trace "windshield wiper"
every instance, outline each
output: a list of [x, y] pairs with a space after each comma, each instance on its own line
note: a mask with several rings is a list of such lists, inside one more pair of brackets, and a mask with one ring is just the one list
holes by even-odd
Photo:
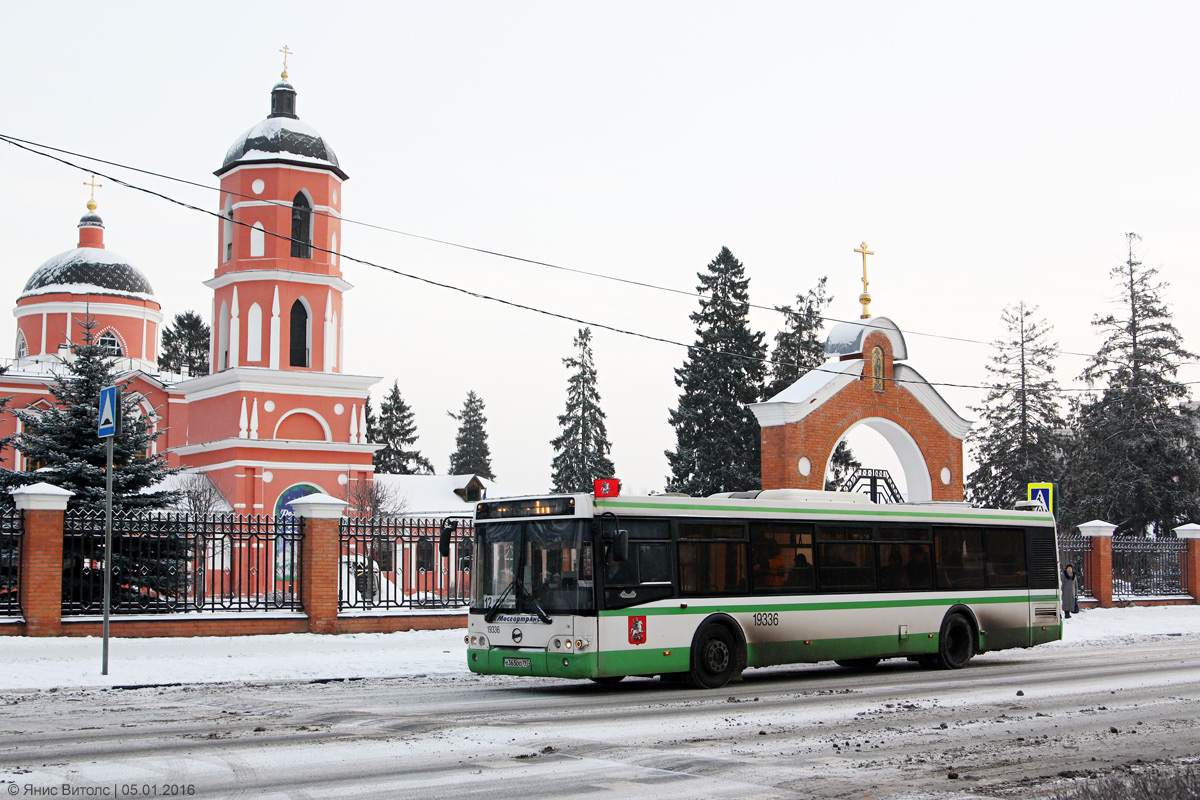
[[532, 604], [539, 619], [544, 623], [549, 624], [552, 620], [533, 595], [533, 594], [526, 589], [523, 584], [518, 584], [518, 593], [523, 595]]
[[485, 615], [485, 622], [489, 623], [493, 622], [500, 611], [502, 605], [512, 591], [514, 587], [518, 585], [516, 579], [514, 579], [490, 608]]

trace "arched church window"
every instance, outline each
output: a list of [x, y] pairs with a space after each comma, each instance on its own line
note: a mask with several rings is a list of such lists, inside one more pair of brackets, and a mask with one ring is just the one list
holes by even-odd
[[310, 351], [310, 317], [307, 307], [300, 299], [293, 303], [290, 314], [290, 354], [289, 365], [296, 367], [310, 367], [309, 355]]
[[25, 338], [22, 332], [18, 331], [15, 351], [16, 359], [24, 358], [28, 356], [28, 346]]
[[291, 257], [311, 259], [312, 255], [312, 206], [303, 192], [298, 192], [293, 201], [291, 239]]
[[872, 364], [873, 390], [882, 392], [885, 389], [884, 378], [884, 356], [882, 347], [875, 346], [872, 351]]
[[97, 340], [97, 345], [102, 352], [109, 356], [114, 356], [118, 357], [123, 355], [122, 347], [118, 338], [113, 332], [109, 331], [101, 335]]

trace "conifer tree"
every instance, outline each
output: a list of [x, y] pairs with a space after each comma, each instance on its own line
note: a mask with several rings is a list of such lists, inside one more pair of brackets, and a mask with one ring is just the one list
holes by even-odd
[[418, 438], [413, 412], [400, 395], [398, 384], [395, 380], [388, 395], [382, 402], [374, 441], [385, 446], [374, 454], [375, 471], [384, 474], [430, 474], [434, 472], [432, 465], [414, 446]]
[[[14, 445], [25, 457], [27, 463], [43, 471], [23, 475], [23, 483], [43, 481], [74, 492], [71, 506], [103, 510], [106, 494], [107, 442], [97, 436], [99, 417], [98, 400], [102, 388], [119, 383], [113, 359], [93, 338], [94, 321], [80, 322], [83, 329], [82, 341], [72, 344], [71, 355], [48, 388], [55, 401], [49, 408], [15, 410], [25, 429], [15, 437]], [[113, 509], [158, 508], [173, 501], [177, 493], [166, 491], [146, 491], [179, 470], [167, 467], [165, 454], [150, 454], [151, 445], [163, 431], [152, 431], [148, 420], [141, 415], [135, 395], [128, 390], [125, 382], [122, 397], [123, 424], [114, 439]]]
[[748, 283], [743, 266], [725, 246], [699, 277], [700, 309], [689, 316], [696, 325], [697, 337], [682, 367], [676, 369], [676, 383], [682, 390], [677, 408], [670, 411], [669, 419], [678, 440], [674, 451], [665, 451], [672, 470], [667, 489], [697, 495], [756, 489], [761, 484], [760, 429], [748, 405], [761, 399], [765, 374], [766, 347], [763, 333], [750, 330], [748, 315]]
[[377, 443], [378, 427], [378, 423], [376, 415], [374, 411], [370, 395], [368, 394], [364, 401], [364, 416], [366, 425], [365, 440], [372, 443]]
[[825, 342], [821, 335], [824, 319], [824, 313], [833, 298], [826, 294], [827, 276], [822, 276], [813, 288], [796, 296], [796, 306], [779, 306], [775, 308], [784, 316], [784, 328], [775, 334], [770, 371], [770, 380], [763, 393], [763, 399], [769, 399], [785, 389], [809, 371], [821, 365], [825, 360]]
[[562, 432], [551, 442], [556, 454], [552, 462], [553, 492], [592, 492], [594, 479], [614, 477], [615, 467], [608, 456], [611, 446], [608, 440], [605, 422], [606, 416], [601, 408], [591, 342], [591, 328], [582, 328], [574, 340], [577, 356], [563, 359], [564, 366], [573, 371], [569, 379], [565, 412], [557, 418]]
[[162, 344], [158, 362], [159, 369], [175, 373], [182, 373], [185, 366], [190, 376], [206, 375], [209, 371], [210, 328], [196, 312], [190, 310], [175, 315], [172, 324], [165, 327], [162, 332]]
[[[822, 365], [825, 360], [825, 342], [821, 335], [825, 310], [834, 298], [826, 293], [827, 276], [822, 276], [814, 287], [806, 293], [797, 295], [795, 309], [788, 305], [775, 308], [784, 315], [784, 328], [776, 334], [770, 371], [771, 379], [763, 394], [765, 400], [777, 395], [808, 372]], [[862, 466], [845, 440], [838, 442], [830, 459], [825, 489], [836, 490], [847, 477]]]
[[1196, 519], [1200, 487], [1200, 437], [1197, 433], [1195, 410], [1190, 406], [1187, 387], [1175, 378], [1180, 363], [1197, 357], [1185, 347], [1162, 295], [1166, 285], [1157, 280], [1157, 271], [1137, 260], [1133, 249], [1141, 237], [1128, 233], [1128, 259], [1110, 272], [1119, 289], [1119, 312], [1095, 317], [1092, 323], [1106, 334], [1100, 349], [1082, 375], [1089, 384], [1103, 384], [1101, 396], [1078, 403], [1074, 411], [1074, 434], [1060, 499], [1067, 529], [1089, 519], [1104, 519], [1117, 525], [1117, 533], [1141, 534], [1148, 531], [1170, 535], [1170, 530], [1187, 518]]
[[1049, 338], [1052, 329], [1047, 322], [1034, 316], [1036, 309], [1021, 303], [1003, 310], [1001, 318], [1006, 330], [1004, 337], [993, 342], [993, 353], [986, 367], [991, 376], [983, 406], [971, 409], [982, 416], [983, 424], [972, 432], [970, 438], [977, 467], [967, 478], [966, 488], [970, 501], [982, 507], [1011, 509], [1017, 501], [1026, 500], [1028, 483], [1057, 481], [1061, 473], [1066, 422], [1059, 405], [1056, 382], [1053, 374], [1060, 347]]
[[[94, 320], [82, 321], [83, 334], [49, 388], [55, 403], [47, 408], [15, 410], [25, 429], [13, 441], [33, 471], [8, 475], [12, 483], [46, 482], [72, 491], [71, 508], [103, 515], [107, 493], [107, 440], [98, 437], [100, 390], [113, 384], [122, 386], [122, 422], [113, 440], [113, 512], [163, 507], [177, 499], [178, 491], [149, 490], [179, 470], [167, 467], [165, 455], [149, 453], [161, 431], [152, 431], [149, 421], [140, 413], [135, 394], [119, 381], [112, 358], [93, 337]], [[170, 611], [179, 608], [190, 580], [187, 562], [194, 545], [188, 537], [148, 537], [127, 535], [115, 524], [112, 555], [112, 597], [114, 608]], [[100, 611], [103, 597], [103, 572], [87, 566], [105, 560], [102, 537], [83, 537], [81, 548], [63, 562], [63, 593], [90, 610]]]
[[475, 474], [488, 479], [494, 479], [490, 459], [490, 450], [487, 442], [485, 407], [483, 400], [473, 390], [468, 393], [462, 409], [458, 414], [447, 412], [449, 416], [460, 423], [456, 438], [456, 449], [450, 460], [449, 474]]

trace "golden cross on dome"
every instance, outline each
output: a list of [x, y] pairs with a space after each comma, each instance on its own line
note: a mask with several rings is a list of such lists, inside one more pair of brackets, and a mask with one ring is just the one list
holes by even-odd
[[91, 186], [91, 195], [86, 207], [91, 211], [94, 212], [97, 206], [94, 197], [95, 188], [101, 188], [104, 186], [95, 182], [96, 175], [92, 174], [90, 181], [84, 181], [82, 185]]
[[294, 54], [294, 52], [290, 50], [286, 44], [279, 52], [283, 53], [284, 57], [283, 66], [283, 70], [280, 77], [284, 80], [288, 80], [287, 65], [287, 58], [289, 54]]
[[868, 250], [865, 241], [861, 243], [860, 248], [856, 248], [854, 252], [862, 254], [863, 260], [863, 292], [858, 299], [862, 305], [861, 319], [869, 319], [871, 316], [868, 309], [871, 298], [868, 292], [867, 265], [867, 255], [874, 255], [873, 251]]

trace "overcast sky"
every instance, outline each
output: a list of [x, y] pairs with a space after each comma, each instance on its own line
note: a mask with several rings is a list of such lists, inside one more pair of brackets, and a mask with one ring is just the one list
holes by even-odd
[[[325, 135], [348, 173], [342, 212], [350, 220], [605, 275], [694, 292], [697, 273], [727, 245], [746, 267], [754, 304], [783, 305], [828, 274], [835, 318], [857, 317], [862, 241], [869, 243], [872, 312], [892, 318], [908, 335], [910, 364], [935, 384], [980, 384], [1003, 307], [1021, 300], [1040, 307], [1066, 352], [1094, 353], [1099, 341], [1091, 316], [1110, 309], [1116, 290], [1107, 272], [1123, 260], [1125, 231], [1143, 235], [1142, 260], [1159, 269], [1186, 343], [1200, 349], [1197, 201], [1197, 5], [1188, 3], [373, 3], [56, 3], [6, 6], [2, 133], [216, 187], [214, 172], [234, 138], [267, 115], [285, 44], [300, 118]], [[422, 452], [445, 472], [457, 424], [447, 417], [473, 388], [485, 400], [494, 471], [502, 487], [546, 489], [568, 375], [562, 364], [579, 324], [437, 288], [346, 261], [346, 371], [380, 377], [374, 404], [395, 379], [415, 411]], [[566, 272], [345, 223], [343, 253], [430, 279], [579, 319], [685, 343], [693, 341], [694, 298]], [[615, 464], [628, 492], [662, 490], [674, 437], [666, 417], [679, 398], [673, 378], [686, 350], [595, 328], [594, 349]], [[147, 274], [168, 317], [191, 308], [209, 317], [219, 232], [214, 218], [129, 189], [107, 185], [97, 195], [108, 245]], [[86, 174], [0, 142], [3, 249], [0, 295], [14, 303], [29, 275], [48, 257], [73, 247], [87, 195]], [[121, 171], [121, 178], [215, 212], [218, 193]], [[939, 388], [963, 417], [983, 395], [976, 389]], [[1058, 377], [1075, 387], [1086, 359], [1064, 353]], [[782, 322], [773, 312], [755, 311], [751, 322], [771, 338]], [[0, 334], [11, 358], [16, 323], [6, 316]], [[1200, 367], [1189, 365], [1180, 377], [1200, 381]]]

